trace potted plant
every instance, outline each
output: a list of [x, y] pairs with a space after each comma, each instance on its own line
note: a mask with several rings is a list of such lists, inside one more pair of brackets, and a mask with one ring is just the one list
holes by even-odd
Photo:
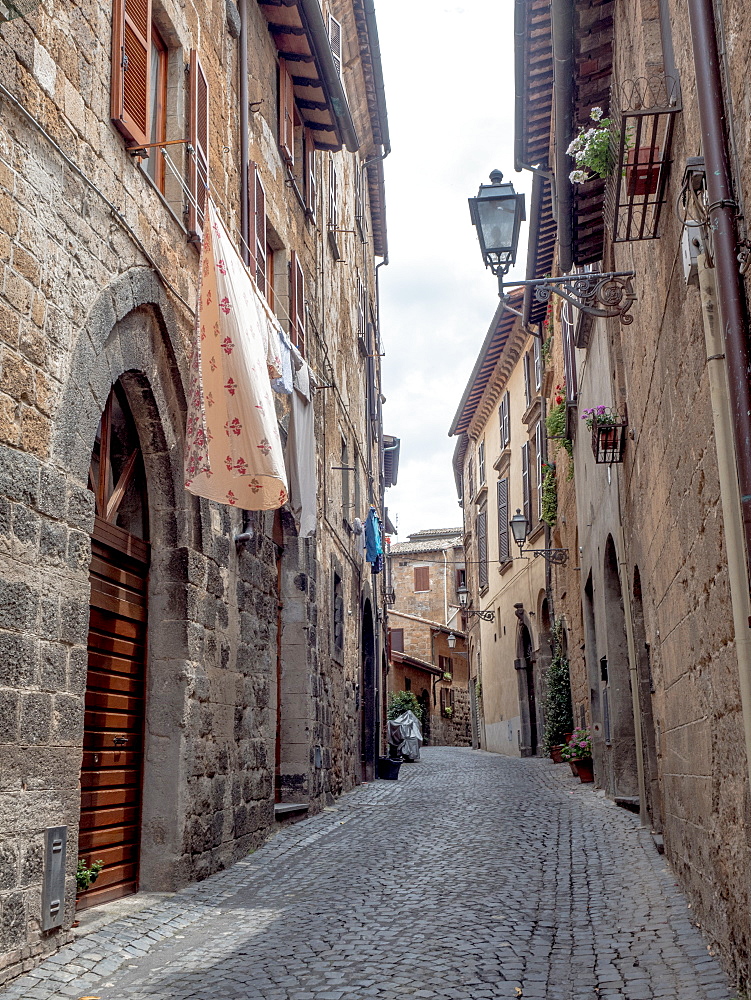
[[104, 862], [100, 860], [92, 862], [91, 866], [88, 866], [85, 860], [82, 858], [78, 860], [76, 872], [76, 878], [77, 894], [86, 891], [97, 879], [104, 866]]
[[606, 178], [612, 171], [613, 166], [610, 148], [610, 135], [611, 119], [604, 117], [602, 109], [594, 106], [590, 113], [591, 126], [581, 126], [578, 134], [572, 141], [566, 151], [575, 160], [577, 167], [569, 176], [571, 183], [582, 183], [597, 178]]
[[589, 783], [594, 782], [591, 737], [589, 729], [580, 728], [574, 729], [571, 739], [561, 752], [562, 759], [576, 764], [576, 771], [582, 783]]
[[449, 672], [444, 671], [442, 680], [450, 683], [452, 680], [452, 674]]
[[453, 708], [449, 705], [444, 708], [444, 715], [449, 719], [451, 719], [453, 715]]
[[601, 462], [618, 462], [622, 460], [625, 441], [622, 430], [626, 425], [626, 420], [616, 411], [601, 404], [584, 410], [581, 418], [592, 432], [592, 446], [596, 461]]

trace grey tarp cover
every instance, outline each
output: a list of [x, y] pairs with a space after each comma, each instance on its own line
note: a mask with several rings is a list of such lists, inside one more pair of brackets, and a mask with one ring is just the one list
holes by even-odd
[[404, 759], [408, 761], [417, 761], [420, 757], [420, 746], [423, 741], [421, 729], [419, 721], [413, 712], [408, 710], [394, 719], [387, 722], [387, 736], [389, 744], [396, 746]]

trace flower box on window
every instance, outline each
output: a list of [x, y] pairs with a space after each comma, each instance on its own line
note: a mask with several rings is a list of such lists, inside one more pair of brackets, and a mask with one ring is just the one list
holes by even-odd
[[666, 200], [671, 160], [670, 155], [676, 115], [681, 109], [679, 86], [672, 78], [659, 76], [625, 81], [620, 87], [618, 96], [613, 95], [612, 103], [619, 99], [619, 109], [612, 113], [612, 127], [610, 135], [610, 161], [613, 167], [607, 182], [605, 215], [613, 242], [629, 242], [658, 238], [662, 207]]
[[585, 410], [582, 415], [592, 435], [592, 448], [596, 463], [601, 464], [621, 463], [623, 461], [628, 423], [626, 414], [602, 405]]

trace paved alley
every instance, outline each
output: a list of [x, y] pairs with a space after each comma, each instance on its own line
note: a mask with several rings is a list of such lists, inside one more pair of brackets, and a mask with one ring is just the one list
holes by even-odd
[[633, 816], [576, 782], [567, 767], [536, 759], [517, 760], [464, 749], [426, 749], [420, 764], [402, 767], [403, 780], [365, 785], [322, 814], [284, 830], [262, 849], [232, 869], [84, 937], [0, 994], [0, 1000], [95, 996], [105, 1000], [325, 1000], [425, 998], [464, 1000], [523, 997], [550, 1000], [652, 1000], [724, 1000], [735, 995], [694, 925], [666, 863]]

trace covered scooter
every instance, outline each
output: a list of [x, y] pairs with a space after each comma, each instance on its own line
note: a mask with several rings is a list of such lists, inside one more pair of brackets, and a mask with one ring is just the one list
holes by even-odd
[[399, 753], [405, 761], [414, 762], [420, 760], [420, 746], [423, 741], [420, 723], [413, 711], [408, 710], [395, 718], [387, 721], [387, 738], [390, 745], [392, 757]]

